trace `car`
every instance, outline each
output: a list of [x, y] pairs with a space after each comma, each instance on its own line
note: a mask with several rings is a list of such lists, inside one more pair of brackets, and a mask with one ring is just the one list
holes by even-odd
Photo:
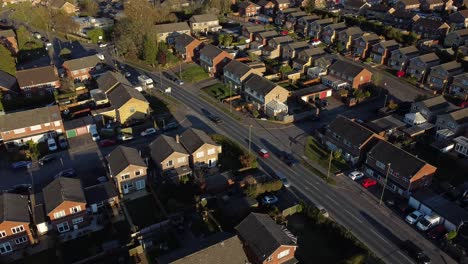
[[284, 30], [279, 33], [284, 36], [285, 36], [289, 34], [289, 31], [288, 30]]
[[213, 114], [209, 114], [207, 115], [210, 120], [217, 124], [219, 124], [223, 123], [222, 119], [220, 117]]
[[129, 77], [131, 77], [131, 73], [130, 72], [126, 72], [125, 71], [124, 76], [128, 78]]
[[154, 128], [147, 128], [147, 129], [141, 132], [140, 135], [143, 136], [150, 136], [156, 133], [156, 129]]
[[367, 188], [377, 185], [377, 184], [376, 180], [368, 178], [367, 178], [360, 184], [365, 188]]
[[30, 168], [32, 166], [32, 162], [30, 161], [19, 161], [12, 163], [11, 166], [12, 170], [13, 169]]
[[362, 172], [358, 171], [355, 171], [351, 172], [349, 175], [348, 173], [348, 177], [352, 179], [354, 181], [362, 178], [363, 176], [364, 178], [364, 174]]
[[249, 20], [248, 18], [248, 22], [254, 23], [256, 20], [254, 18], [250, 18]]
[[263, 158], [268, 158], [270, 155], [268, 151], [262, 148], [263, 149], [259, 149], [258, 152], [258, 154]]
[[406, 240], [401, 243], [400, 248], [401, 250], [405, 252], [418, 263], [422, 263], [427, 264], [431, 263], [431, 259], [424, 253], [422, 249], [409, 240]]
[[427, 232], [427, 237], [430, 239], [434, 240], [438, 240], [445, 236], [447, 233], [447, 231], [444, 225], [441, 224], [436, 226]]
[[99, 59], [103, 61], [104, 59], [105, 61], [105, 58], [103, 54], [96, 54], [96, 55]]
[[278, 198], [274, 195], [267, 195], [262, 198], [262, 203], [265, 205], [270, 205], [274, 204], [278, 202]]
[[414, 211], [408, 215], [407, 216], [405, 219], [406, 222], [412, 225], [414, 224], [424, 217], [424, 214], [421, 212], [417, 210]]
[[118, 138], [121, 141], [128, 141], [133, 139], [133, 136], [130, 134], [123, 133], [119, 135]]
[[49, 151], [56, 151], [58, 149], [55, 139], [51, 138], [50, 137], [47, 141], [47, 143]]
[[99, 46], [100, 48], [104, 48], [108, 46], [108, 43], [100, 43]]
[[57, 159], [58, 158], [54, 155], [49, 154], [44, 156], [38, 160], [38, 163], [42, 166], [53, 161]]
[[77, 173], [75, 169], [73, 168], [68, 168], [61, 171], [54, 176], [54, 178], [64, 177], [73, 178], [77, 176]]
[[100, 140], [98, 144], [99, 144], [100, 147], [106, 147], [111, 146], [116, 144], [118, 142], [114, 139], [104, 139]]
[[327, 210], [321, 205], [316, 205], [316, 207], [321, 215], [325, 217], [326, 218], [330, 217], [329, 216], [329, 214]]
[[163, 127], [163, 131], [168, 131], [173, 130], [178, 128], [178, 124], [174, 122], [172, 122], [167, 124]]
[[68, 147], [68, 143], [66, 139], [63, 135], [60, 135], [58, 138], [58, 143], [59, 141], [60, 148], [65, 149]]
[[291, 185], [289, 181], [287, 180], [286, 176], [285, 176], [282, 174], [277, 172], [275, 173], [276, 175], [281, 181], [284, 187], [288, 188], [292, 186]]
[[297, 163], [296, 160], [292, 154], [287, 152], [283, 152], [281, 156], [281, 158], [287, 165], [291, 167], [295, 165]]

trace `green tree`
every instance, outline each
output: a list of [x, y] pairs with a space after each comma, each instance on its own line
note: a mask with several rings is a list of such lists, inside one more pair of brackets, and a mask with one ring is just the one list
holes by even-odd
[[105, 33], [103, 29], [101, 28], [95, 28], [91, 30], [90, 29], [87, 33], [87, 36], [90, 38], [93, 43], [98, 43], [100, 41], [99, 37], [102, 37], [103, 40], [105, 40]]
[[218, 45], [223, 45], [225, 36], [224, 34], [219, 34], [217, 38], [218, 40]]
[[14, 76], [16, 72], [16, 65], [15, 60], [11, 53], [5, 46], [1, 45], [0, 46], [0, 70], [1, 70], [10, 74]]
[[145, 35], [143, 46], [143, 54], [142, 59], [147, 63], [151, 65], [152, 65], [156, 64], [158, 53], [158, 48], [155, 42], [154, 38], [151, 37], [147, 35]]
[[284, 78], [284, 75], [293, 71], [293, 70], [290, 65], [286, 64], [287, 65], [283, 65], [279, 68], [279, 72], [281, 73], [282, 78]]
[[231, 45], [233, 41], [233, 36], [231, 35], [226, 35], [224, 38], [223, 45], [226, 46], [226, 47]]
[[81, 12], [81, 13], [85, 13], [89, 16], [95, 17], [97, 14], [99, 10], [99, 7], [96, 1], [90, 0], [80, 0], [79, 3], [79, 5], [82, 11]]
[[39, 148], [38, 149], [38, 144], [34, 143], [31, 139], [30, 141], [27, 141], [28, 150], [25, 153], [27, 158], [28, 158], [34, 161], [37, 160], [40, 155]]

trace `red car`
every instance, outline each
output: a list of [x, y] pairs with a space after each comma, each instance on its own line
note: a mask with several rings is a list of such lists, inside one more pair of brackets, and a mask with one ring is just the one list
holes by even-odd
[[447, 232], [446, 227], [445, 229], [444, 225], [440, 225], [436, 226], [427, 233], [427, 235], [430, 239], [435, 240], [437, 240], [443, 237]]
[[260, 149], [259, 148], [258, 153], [262, 158], [268, 158], [270, 155], [268, 151], [264, 149]]
[[289, 34], [289, 31], [285, 30], [281, 31], [280, 34], [284, 36]]
[[117, 143], [117, 141], [113, 139], [104, 139], [99, 141], [99, 146], [102, 147], [107, 147], [113, 145]]
[[368, 188], [373, 186], [377, 184], [378, 183], [374, 180], [369, 178], [366, 178], [361, 184], [364, 188]]

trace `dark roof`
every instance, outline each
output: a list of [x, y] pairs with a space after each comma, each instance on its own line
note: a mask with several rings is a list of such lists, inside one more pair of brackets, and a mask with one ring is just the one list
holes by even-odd
[[94, 67], [100, 62], [99, 58], [95, 55], [90, 55], [92, 56], [88, 56], [70, 60], [63, 62], [63, 66], [67, 67], [70, 71], [72, 71], [90, 68]]
[[377, 41], [381, 40], [379, 36], [377, 34], [373, 33], [369, 33], [365, 34], [359, 37], [362, 38], [364, 41], [369, 42]]
[[321, 19], [313, 21], [312, 23], [315, 23], [319, 25], [323, 25], [325, 24], [327, 25], [333, 23], [333, 19], [331, 18], [324, 18], [326, 19]]
[[462, 124], [468, 123], [468, 108], [463, 108], [452, 112], [448, 114], [455, 122], [461, 125]]
[[419, 0], [401, 0], [398, 2], [401, 2], [405, 4], [406, 5], [413, 5], [420, 4]]
[[398, 49], [398, 50], [401, 54], [406, 55], [419, 54], [419, 49], [415, 46], [409, 46], [407, 47], [403, 47]]
[[107, 159], [110, 168], [111, 174], [116, 175], [125, 169], [130, 165], [133, 165], [145, 167], [147, 166], [144, 161], [137, 149], [124, 146], [120, 145], [107, 155], [106, 159]]
[[96, 81], [99, 89], [106, 93], [107, 93], [118, 84], [120, 83], [130, 85], [130, 84], [126, 78], [120, 74], [109, 71], [99, 77]]
[[418, 201], [422, 203], [434, 211], [438, 215], [439, 215], [450, 222], [455, 225], [461, 224], [463, 222], [468, 222], [468, 212], [464, 209], [455, 204], [455, 203], [448, 200], [439, 195], [435, 194], [429, 190], [425, 189], [412, 194], [411, 196]]
[[356, 76], [364, 70], [364, 68], [360, 66], [351, 63], [351, 62], [340, 60], [338, 60], [329, 67], [329, 70], [332, 70], [339, 73], [343, 74], [347, 76], [355, 77]]
[[183, 154], [188, 155], [188, 153], [180, 143], [177, 143], [175, 139], [171, 137], [164, 135], [159, 135], [154, 141], [149, 144], [150, 152], [151, 152], [151, 156], [155, 162], [159, 163], [161, 162], [171, 155], [172, 153], [177, 152]]
[[8, 193], [0, 194], [0, 224], [6, 221], [23, 222], [29, 223], [30, 219], [28, 205], [28, 200], [27, 196], [16, 194]]
[[251, 5], [255, 5], [253, 6], [258, 7], [260, 6], [256, 4], [249, 1], [245, 1], [240, 3], [239, 2], [238, 7], [242, 8], [246, 8], [250, 6]]
[[400, 10], [398, 9], [391, 13], [391, 17], [392, 16], [396, 18], [406, 19], [410, 19], [416, 16], [413, 12], [408, 11], [404, 10]]
[[439, 20], [426, 18], [419, 18], [413, 25], [413, 30], [416, 30], [420, 28], [421, 26], [428, 29], [432, 29], [434, 30], [439, 28], [443, 25], [446, 24], [443, 20]]
[[343, 22], [339, 23], [335, 23], [327, 25], [326, 27], [336, 31], [338, 31], [342, 29], [346, 29], [347, 27], [347, 25]]
[[405, 126], [405, 123], [399, 120], [392, 116], [386, 116], [381, 118], [365, 123], [367, 124], [364, 124], [370, 129], [375, 132], [378, 133], [392, 129], [403, 127]]
[[180, 142], [185, 148], [189, 153], [193, 153], [198, 149], [205, 144], [217, 145], [204, 131], [197, 129], [191, 128], [186, 130], [181, 134], [180, 138]]
[[253, 26], [245, 26], [245, 30], [250, 33], [261, 32], [261, 31], [265, 31], [265, 27], [261, 25], [255, 25]]
[[208, 44], [207, 44], [200, 50], [200, 54], [212, 59], [219, 55], [224, 51], [214, 45]]
[[358, 27], [351, 27], [347, 28], [340, 32], [340, 33], [342, 32], [349, 36], [358, 35], [363, 34], [363, 31]]
[[443, 96], [437, 96], [432, 98], [431, 98], [421, 101], [422, 104], [431, 111], [436, 111], [442, 109], [448, 108], [450, 105], [445, 99]]
[[371, 137], [375, 134], [368, 129], [357, 123], [343, 116], [339, 116], [330, 123], [328, 129], [332, 132], [340, 136], [350, 142], [353, 146], [357, 146], [359, 147], [367, 141]]
[[241, 242], [237, 236], [227, 233], [217, 233], [205, 238], [199, 239], [180, 249], [173, 251], [168, 254], [158, 258], [158, 263], [164, 264], [168, 263], [179, 264], [218, 264], [222, 262], [224, 264], [242, 264], [249, 263]]
[[0, 30], [0, 37], [4, 37], [7, 38], [11, 37], [16, 38], [16, 35], [14, 31], [10, 29], [6, 30]]
[[265, 6], [269, 3], [271, 3], [271, 1], [265, 0], [261, 0], [256, 3], [260, 6]]
[[180, 46], [185, 47], [191, 43], [196, 40], [195, 38], [187, 34], [178, 34], [174, 39], [174, 44], [175, 42], [176, 46]]
[[267, 94], [277, 86], [276, 84], [265, 78], [256, 74], [253, 74], [246, 80], [245, 85], [254, 90], [261, 95], [265, 95]]
[[434, 70], [440, 67], [441, 68], [449, 73], [462, 69], [462, 64], [456, 61], [452, 61], [447, 63], [446, 63], [435, 66], [431, 68], [431, 70], [434, 69]]
[[236, 60], [232, 60], [223, 68], [224, 72], [228, 72], [235, 75], [236, 76], [242, 77], [243, 76], [251, 70], [251, 68], [245, 64]]
[[13, 89], [16, 83], [16, 78], [8, 73], [1, 70], [0, 71], [0, 90], [3, 88], [10, 90]]
[[206, 22], [217, 21], [219, 20], [217, 16], [214, 14], [202, 14], [200, 15], [194, 15], [190, 18], [190, 22], [200, 23], [201, 22]]
[[46, 212], [48, 214], [65, 201], [71, 201], [75, 202], [86, 203], [86, 199], [81, 184], [80, 179], [63, 177], [60, 177], [55, 179], [44, 188], [43, 191], [44, 200], [45, 204]]
[[33, 217], [34, 224], [38, 224], [47, 222], [47, 217], [45, 213], [44, 199], [43, 194], [42, 192], [37, 192], [30, 196], [31, 204], [33, 207], [32, 217]]
[[173, 23], [161, 24], [155, 25], [155, 29], [156, 33], [167, 33], [183, 31], [190, 31], [190, 28], [187, 22], [179, 22], [177, 23]]
[[465, 29], [454, 30], [456, 31], [451, 32], [451, 34], [456, 34], [462, 37], [464, 37], [468, 36], [468, 28], [463, 28]]
[[363, 5], [367, 3], [366, 2], [362, 0], [347, 0], [344, 4], [345, 7], [359, 8], [363, 6]]
[[293, 94], [295, 96], [300, 97], [306, 95], [312, 94], [327, 90], [330, 90], [331, 88], [326, 86], [322, 84], [318, 84], [316, 85], [298, 90], [294, 91]]
[[263, 38], [269, 38], [274, 37], [279, 35], [277, 31], [273, 30], [269, 30], [271, 31], [263, 31], [258, 33], [259, 36]]
[[372, 5], [371, 7], [367, 8], [368, 11], [372, 11], [377, 12], [386, 13], [390, 8], [390, 7], [383, 5]]
[[48, 83], [53, 82], [59, 81], [59, 78], [56, 69], [53, 65], [48, 66], [33, 68], [23, 70], [19, 70], [16, 72], [16, 76], [19, 86], [23, 87]]
[[279, 37], [275, 37], [269, 40], [269, 41], [273, 42], [277, 44], [289, 43], [295, 41], [289, 36], [281, 36]]
[[414, 58], [411, 60], [416, 59], [417, 59], [423, 62], [428, 63], [434, 61], [440, 60], [440, 58], [434, 53], [428, 53]]
[[282, 245], [288, 245], [295, 246], [291, 238], [283, 231], [279, 225], [275, 223], [271, 217], [266, 214], [250, 213], [239, 225], [235, 227], [239, 235], [248, 245], [252, 252], [259, 260], [263, 261]]
[[54, 106], [38, 108], [2, 115], [0, 115], [0, 131], [8, 131], [20, 128], [30, 127], [30, 126], [58, 121], [62, 121], [61, 116], [58, 106], [54, 104]]
[[288, 4], [291, 2], [288, 0], [275, 0], [276, 3], [281, 4]]
[[112, 106], [116, 109], [120, 108], [122, 106], [126, 103], [131, 99], [133, 98], [139, 100], [143, 102], [148, 103], [144, 96], [142, 94], [132, 87], [126, 85], [120, 84], [108, 93], [108, 98]]
[[314, 56], [326, 54], [325, 50], [322, 48], [310, 48], [300, 51], [301, 54], [304, 53], [308, 56], [310, 57], [314, 57]]
[[375, 45], [379, 45], [385, 48], [388, 48], [394, 46], [399, 46], [398, 42], [397, 42], [394, 40], [386, 40], [388, 41], [384, 41], [377, 43], [379, 44], [375, 44]]
[[105, 201], [106, 201], [111, 198], [118, 196], [118, 194], [112, 181], [107, 181], [107, 182], [88, 187], [84, 189], [86, 200], [88, 204], [89, 205], [99, 203]]

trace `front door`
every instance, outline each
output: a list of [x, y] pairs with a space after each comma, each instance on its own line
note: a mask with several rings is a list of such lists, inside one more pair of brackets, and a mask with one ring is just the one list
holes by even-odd
[[125, 194], [129, 193], [129, 185], [126, 183], [124, 183], [123, 186], [123, 193]]

